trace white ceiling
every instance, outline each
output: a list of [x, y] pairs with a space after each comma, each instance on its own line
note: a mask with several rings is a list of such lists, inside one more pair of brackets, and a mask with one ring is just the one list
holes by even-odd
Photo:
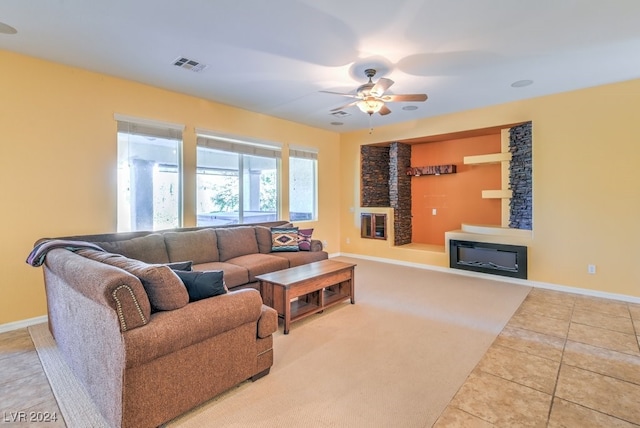
[[[364, 68], [378, 68], [378, 76], [396, 81], [386, 94], [427, 93], [430, 99], [423, 103], [390, 103], [391, 115], [373, 115], [373, 126], [377, 126], [640, 77], [640, 0], [215, 0], [1, 0], [0, 22], [16, 28], [17, 34], [8, 34], [0, 24], [0, 48], [144, 83], [321, 128], [340, 132], [369, 128], [369, 116], [352, 107], [343, 110], [351, 115], [335, 118], [329, 111], [348, 103], [352, 99], [319, 91], [354, 92], [356, 87], [365, 82]], [[172, 65], [177, 57], [186, 57], [209, 66], [198, 74]], [[526, 79], [535, 81], [531, 86], [511, 88], [513, 82]], [[420, 107], [412, 112], [401, 109], [406, 104]]]

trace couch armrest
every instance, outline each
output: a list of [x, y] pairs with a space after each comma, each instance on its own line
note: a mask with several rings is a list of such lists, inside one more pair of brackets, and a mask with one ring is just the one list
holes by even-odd
[[260, 317], [258, 321], [258, 325], [257, 334], [259, 338], [265, 338], [271, 335], [277, 331], [278, 325], [278, 316], [276, 311], [272, 308], [263, 304]]
[[[149, 299], [140, 280], [135, 276], [116, 267], [107, 265], [84, 257], [64, 249], [56, 249], [49, 252], [45, 262], [45, 282], [47, 287], [69, 287], [78, 294], [100, 305], [109, 307], [115, 311], [120, 325], [120, 331], [125, 331], [145, 325], [149, 321], [151, 311]], [[48, 301], [49, 307], [56, 305], [69, 305], [70, 303], [53, 298]]]
[[311, 247], [310, 251], [323, 251], [323, 245], [321, 240], [313, 239], [311, 241]]

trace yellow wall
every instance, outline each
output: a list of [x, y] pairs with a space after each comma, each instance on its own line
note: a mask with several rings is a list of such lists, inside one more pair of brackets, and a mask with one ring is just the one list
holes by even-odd
[[[0, 214], [0, 234], [2, 241], [0, 252], [0, 325], [47, 314], [41, 269], [28, 266], [24, 261], [38, 238], [116, 231], [116, 124], [113, 113], [187, 125], [184, 135], [184, 225], [195, 225], [195, 127], [283, 143], [283, 189], [288, 189], [287, 153], [289, 144], [319, 148], [319, 222], [304, 223], [315, 228], [314, 237], [328, 241], [328, 251], [337, 251], [339, 242], [339, 213], [334, 200], [335, 189], [340, 187], [340, 173], [333, 168], [339, 161], [339, 134], [329, 132], [213, 103], [200, 99], [132, 82], [7, 52], [0, 50], [0, 130], [2, 149], [0, 157], [0, 180], [2, 199]], [[283, 218], [288, 218], [288, 195], [283, 190]]]
[[[640, 105], [640, 80], [626, 82], [388, 126], [341, 135], [205, 101], [197, 98], [0, 50], [0, 130], [2, 149], [0, 160], [0, 184], [2, 188], [0, 266], [0, 325], [46, 314], [41, 268], [32, 268], [24, 262], [35, 240], [42, 237], [114, 231], [116, 227], [116, 125], [114, 113], [187, 125], [184, 136], [185, 198], [185, 227], [195, 224], [195, 127], [284, 143], [285, 157], [288, 143], [319, 148], [319, 221], [311, 223], [315, 237], [328, 241], [328, 251], [359, 254], [441, 266], [449, 265], [445, 252], [393, 248], [393, 233], [387, 241], [361, 239], [359, 225], [360, 164], [358, 147], [362, 144], [406, 139], [529, 121], [533, 121], [534, 203], [534, 231], [529, 250], [529, 280], [640, 297], [640, 273], [634, 269], [640, 252], [631, 242], [640, 240], [640, 187], [636, 170], [640, 152], [635, 124]], [[597, 265], [597, 275], [586, 274], [589, 263]], [[367, 211], [393, 213], [388, 208]], [[283, 175], [283, 188], [287, 189], [287, 173]], [[336, 189], [342, 189], [338, 201], [335, 196]]]
[[[372, 134], [367, 131], [347, 133], [341, 136], [342, 193], [341, 200], [341, 252], [388, 258], [412, 262], [448, 266], [448, 259], [444, 252], [394, 248], [390, 241], [378, 242], [359, 238], [359, 147], [363, 144], [406, 139], [529, 121], [533, 123], [533, 235], [529, 247], [529, 280], [631, 296], [640, 297], [640, 271], [636, 269], [640, 254], [640, 179], [638, 173], [640, 154], [637, 119], [640, 108], [640, 80], [625, 82], [548, 96], [383, 127], [375, 127]], [[597, 265], [597, 272], [594, 276], [587, 273], [587, 264]]]

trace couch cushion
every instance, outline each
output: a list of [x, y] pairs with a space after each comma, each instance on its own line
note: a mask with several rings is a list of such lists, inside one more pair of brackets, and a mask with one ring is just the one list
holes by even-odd
[[292, 251], [299, 251], [298, 242], [298, 227], [271, 227], [272, 241], [272, 252], [285, 251], [285, 252]]
[[249, 273], [249, 282], [256, 281], [255, 276], [288, 268], [289, 264], [288, 260], [273, 255], [261, 254], [256, 253], [237, 257], [228, 260], [227, 263], [241, 266], [247, 269]]
[[[121, 241], [97, 242], [99, 246], [109, 253], [116, 253], [132, 259], [136, 259], [148, 263], [168, 263], [170, 260], [166, 249], [163, 235], [157, 233], [153, 233], [148, 235]], [[189, 259], [184, 259], [178, 261], [191, 260]]]
[[210, 228], [195, 231], [173, 232], [166, 232], [163, 234], [169, 259], [173, 262], [191, 260], [195, 264], [219, 261], [219, 256], [217, 244], [217, 236], [215, 230]]
[[189, 300], [189, 296], [183, 283], [173, 270], [166, 265], [154, 264], [150, 264], [137, 260], [128, 258], [121, 255], [92, 250], [83, 250], [82, 255], [88, 258], [110, 265], [118, 267], [134, 275], [140, 279], [148, 296], [152, 309], [158, 311], [179, 309], [187, 304]]
[[255, 230], [253, 227], [243, 226], [238, 227], [222, 228], [216, 229], [218, 248], [220, 256], [219, 260], [225, 262], [232, 258], [248, 254], [259, 253]]
[[182, 271], [176, 270], [175, 272], [184, 284], [189, 295], [189, 301], [192, 302], [224, 294], [227, 292], [223, 276], [223, 271]]
[[272, 237], [270, 228], [263, 226], [254, 226], [256, 234], [257, 242], [260, 253], [267, 254], [271, 252], [272, 244]]
[[[204, 299], [187, 305], [179, 310], [170, 312], [157, 312], [151, 316], [151, 321], [143, 328], [133, 329], [123, 334], [126, 358], [126, 368], [132, 368], [180, 350], [184, 350], [189, 346], [205, 342], [215, 336], [232, 330], [249, 323], [253, 323], [253, 338], [257, 334], [256, 325], [262, 311], [262, 302], [259, 292], [252, 290], [241, 290], [224, 294], [212, 299]], [[218, 355], [209, 355], [212, 370], [216, 367], [216, 358], [222, 358]], [[180, 367], [176, 367], [174, 375], [176, 379], [180, 378]], [[255, 345], [248, 341], [247, 345], [255, 350]], [[233, 350], [229, 349], [227, 355], [233, 355]]]
[[239, 265], [223, 262], [210, 262], [208, 263], [200, 264], [192, 266], [194, 271], [201, 271], [220, 270], [224, 271], [224, 278], [226, 286], [230, 289], [242, 285], [249, 283], [249, 276], [248, 269]]
[[294, 267], [309, 263], [323, 260], [328, 259], [328, 253], [324, 251], [301, 251], [297, 252], [274, 252], [270, 254], [273, 256], [278, 257], [286, 259], [289, 263], [289, 267]]

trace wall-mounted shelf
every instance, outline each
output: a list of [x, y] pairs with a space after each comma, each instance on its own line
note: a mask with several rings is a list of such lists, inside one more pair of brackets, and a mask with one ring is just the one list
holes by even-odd
[[452, 174], [456, 173], [456, 165], [452, 164], [448, 164], [444, 165], [439, 165], [416, 167], [409, 167], [406, 171], [406, 175], [412, 176], [431, 175]]
[[482, 155], [466, 156], [462, 159], [465, 165], [483, 164], [492, 163], [498, 163], [511, 160], [511, 152], [506, 152], [504, 153], [498, 153]]
[[485, 199], [508, 199], [512, 197], [512, 190], [483, 190], [482, 193], [482, 198]]

